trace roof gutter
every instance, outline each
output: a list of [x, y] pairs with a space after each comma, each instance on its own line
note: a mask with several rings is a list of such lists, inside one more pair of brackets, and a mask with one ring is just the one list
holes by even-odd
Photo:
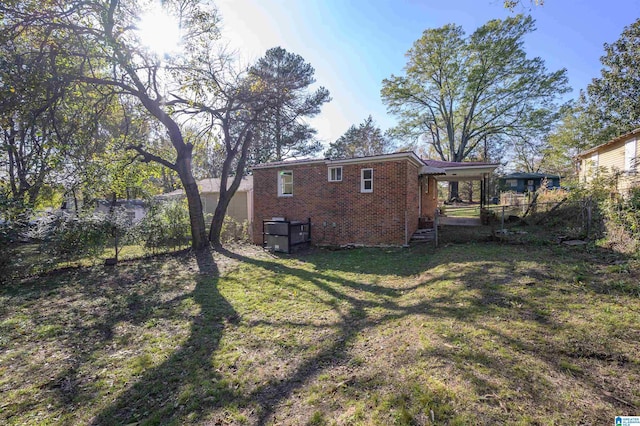
[[330, 160], [332, 159], [313, 159], [303, 160], [285, 161], [259, 164], [251, 167], [251, 169], [262, 169], [288, 167], [292, 167], [301, 165], [318, 164], [326, 164], [327, 166], [366, 163], [373, 163], [394, 160], [406, 159], [410, 161], [419, 168], [426, 164], [413, 152], [411, 151], [402, 152], [353, 158]]
[[613, 144], [621, 141], [636, 135], [640, 134], [640, 127], [627, 133], [610, 140], [604, 143], [584, 151], [577, 154], [576, 157], [577, 159], [581, 159], [593, 153], [598, 151], [600, 149]]

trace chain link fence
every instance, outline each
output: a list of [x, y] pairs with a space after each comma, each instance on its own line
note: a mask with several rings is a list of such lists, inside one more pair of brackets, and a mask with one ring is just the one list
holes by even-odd
[[604, 230], [603, 216], [600, 206], [589, 197], [577, 200], [562, 199], [558, 201], [540, 202], [533, 200], [529, 203], [521, 203], [506, 205], [487, 206], [480, 213], [481, 223], [494, 226], [498, 232], [505, 233], [511, 228], [518, 226], [534, 226], [561, 231], [566, 234], [568, 238], [596, 238], [602, 234]]
[[[506, 203], [481, 207], [477, 205], [455, 206], [447, 205], [443, 210], [445, 217], [438, 222], [444, 225], [452, 225], [441, 233], [444, 241], [474, 240], [487, 238], [487, 230], [491, 234], [488, 238], [498, 238], [502, 240], [511, 235], [528, 236], [532, 239], [541, 240], [593, 240], [601, 238], [608, 233], [611, 221], [607, 219], [610, 215], [601, 199], [597, 201], [590, 197], [572, 198], [563, 195], [553, 194], [554, 199], [545, 196], [544, 201], [535, 196], [529, 197], [521, 195], [509, 198], [510, 203]], [[480, 228], [471, 225], [485, 225]]]

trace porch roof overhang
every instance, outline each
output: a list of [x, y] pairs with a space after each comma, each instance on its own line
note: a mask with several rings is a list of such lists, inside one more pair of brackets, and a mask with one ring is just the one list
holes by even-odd
[[425, 163], [430, 166], [439, 168], [444, 170], [446, 174], [434, 176], [436, 180], [449, 182], [464, 181], [481, 180], [491, 174], [500, 164], [496, 163], [461, 162], [448, 162], [432, 160], [425, 160]]
[[423, 166], [422, 166], [419, 172], [420, 177], [421, 176], [426, 175], [431, 175], [435, 176], [444, 175], [447, 173], [444, 169], [436, 167], [425, 165]]

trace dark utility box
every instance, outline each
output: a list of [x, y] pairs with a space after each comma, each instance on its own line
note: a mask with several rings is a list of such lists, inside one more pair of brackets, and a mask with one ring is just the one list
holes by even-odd
[[263, 247], [272, 251], [279, 252], [290, 253], [293, 247], [303, 244], [310, 243], [311, 237], [311, 223], [309, 218], [307, 222], [297, 221], [263, 221]]

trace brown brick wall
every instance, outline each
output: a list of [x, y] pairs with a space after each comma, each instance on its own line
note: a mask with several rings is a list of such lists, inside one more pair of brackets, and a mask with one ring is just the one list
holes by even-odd
[[[312, 243], [320, 245], [338, 245], [353, 244], [373, 246], [378, 245], [401, 245], [405, 243], [405, 213], [407, 220], [409, 235], [417, 228], [418, 216], [418, 168], [406, 160], [390, 161], [342, 165], [342, 182], [328, 182], [328, 168], [326, 164], [291, 165], [283, 167], [254, 170], [254, 243], [262, 244], [262, 221], [274, 217], [284, 217], [288, 220], [304, 220], [312, 218]], [[278, 173], [283, 170], [293, 170], [293, 197], [278, 197], [277, 183]], [[373, 168], [373, 193], [360, 193], [361, 169]]]
[[415, 165], [407, 162], [407, 172], [406, 179], [407, 185], [406, 198], [407, 220], [406, 224], [407, 228], [408, 237], [409, 239], [418, 228], [419, 222], [420, 210], [419, 212], [420, 183], [418, 175], [420, 169]]
[[[422, 185], [421, 189], [422, 193], [422, 197], [421, 208], [422, 210], [421, 217], [427, 217], [433, 220], [438, 201], [437, 198], [437, 181], [431, 176], [423, 176], [422, 179]], [[426, 192], [426, 187], [428, 184], [428, 192]]]

